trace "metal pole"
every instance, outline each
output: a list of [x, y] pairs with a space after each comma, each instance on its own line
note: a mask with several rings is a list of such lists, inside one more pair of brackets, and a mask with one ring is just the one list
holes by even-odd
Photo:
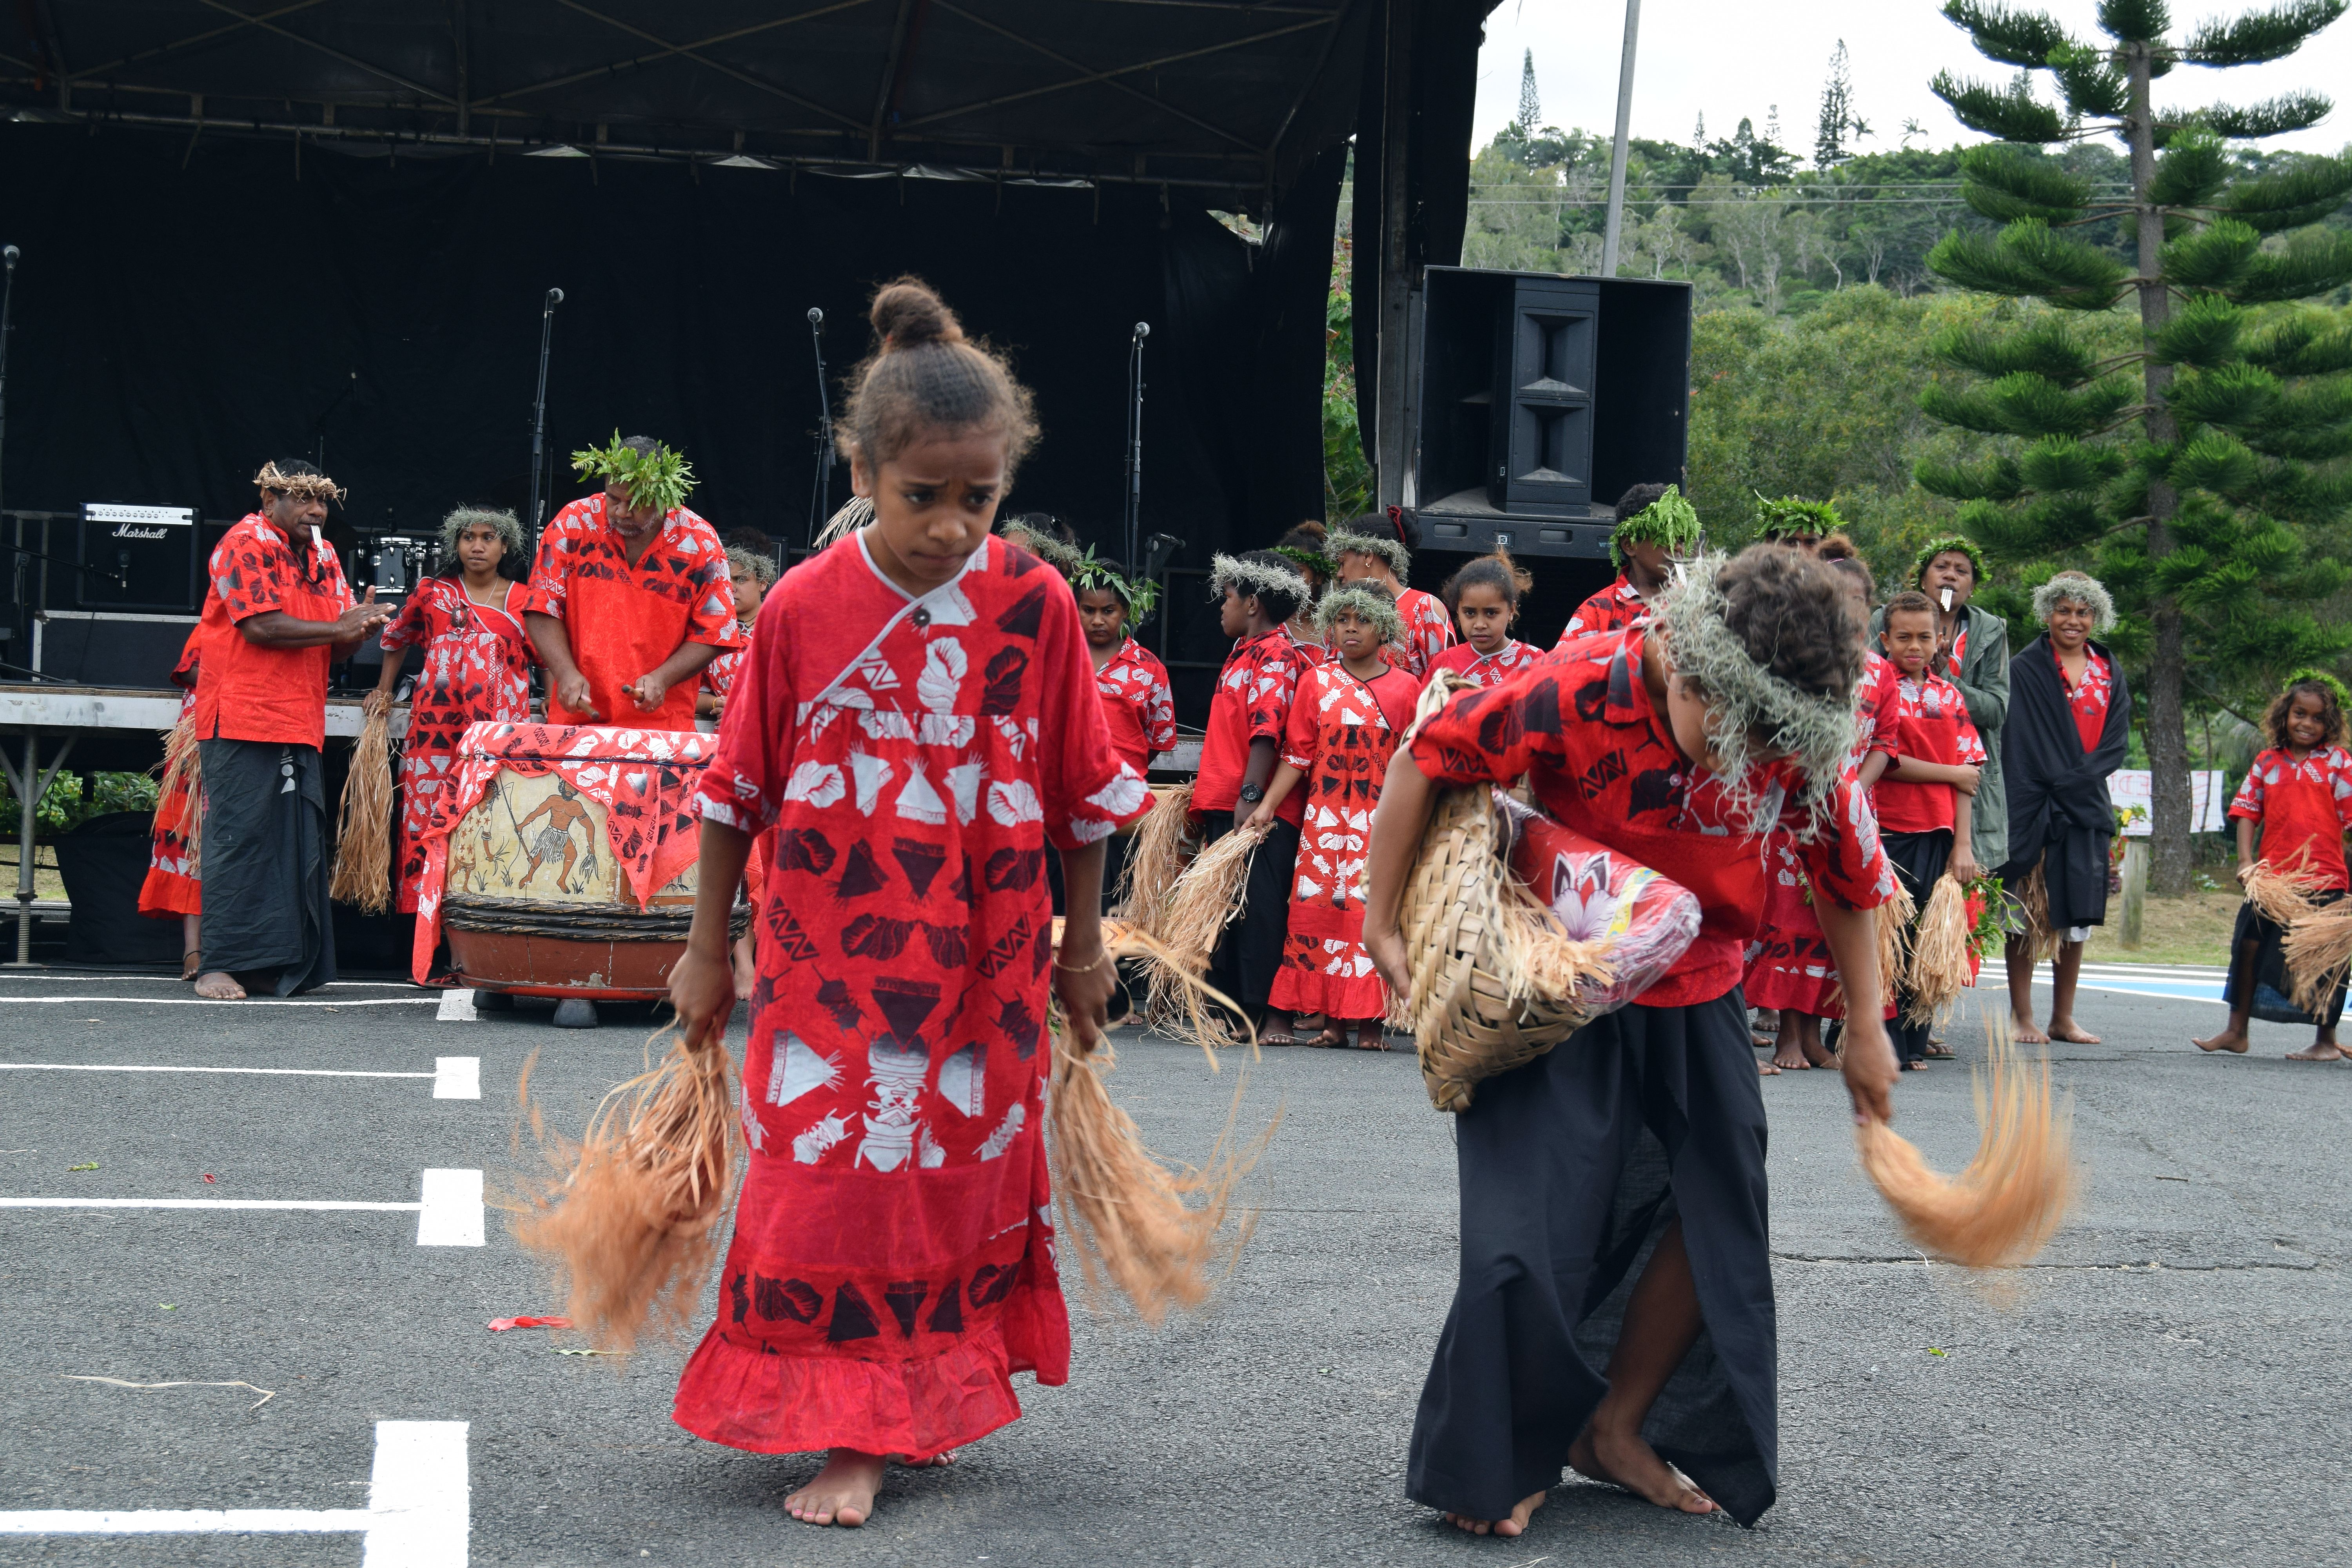
[[29, 966], [35, 895], [36, 816], [37, 806], [37, 734], [29, 731], [26, 733], [24, 764], [21, 773], [12, 773], [10, 780], [19, 798], [19, 870], [16, 893], [18, 905], [16, 950], [13, 966]]
[[1139, 568], [1142, 448], [1143, 350], [1150, 330], [1148, 322], [1136, 322], [1130, 347], [1127, 479], [1122, 558], [1124, 569], [1132, 572]]
[[830, 516], [830, 476], [836, 456], [830, 414], [826, 368], [822, 350], [823, 310], [812, 306], [806, 315], [811, 329], [820, 404], [820, 425], [816, 433], [815, 468], [811, 512], [803, 546], [813, 548], [817, 530]]
[[1617, 274], [1627, 162], [1630, 117], [1636, 57], [1640, 0], [1626, 0], [1620, 78], [1601, 269], [1601, 276], [1612, 278]]
[[5, 386], [9, 341], [13, 333], [12, 310], [14, 273], [20, 257], [19, 248], [12, 243], [0, 249], [0, 260], [5, 263], [5, 286], [0, 286], [0, 472], [5, 470]]
[[529, 542], [535, 547], [537, 532], [541, 524], [544, 473], [544, 420], [548, 368], [551, 343], [552, 310], [564, 300], [561, 288], [550, 288], [545, 294], [542, 316], [542, 340], [539, 361], [532, 450], [530, 514], [526, 521]]

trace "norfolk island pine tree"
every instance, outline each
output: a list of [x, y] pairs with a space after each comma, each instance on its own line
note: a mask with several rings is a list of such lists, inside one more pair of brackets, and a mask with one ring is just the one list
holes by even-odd
[[[1929, 267], [1957, 286], [2055, 308], [1947, 334], [1935, 349], [1969, 377], [1931, 387], [1921, 401], [1930, 416], [2010, 441], [1984, 465], [1920, 465], [1921, 486], [1962, 502], [1961, 526], [2000, 559], [2085, 566], [2108, 584], [2126, 620], [2118, 639], [2145, 666], [2145, 739], [2153, 773], [2153, 891], [2178, 897], [2191, 884], [2185, 683], [2214, 698], [2263, 691], [2286, 668], [2342, 655], [2352, 631], [2319, 624], [2307, 606], [2345, 585], [2334, 546], [2352, 500], [2352, 312], [2305, 303], [2352, 282], [2352, 235], [2309, 229], [2352, 193], [2352, 163], [2308, 156], [2256, 178], [2233, 166], [2226, 144], [2314, 125], [2333, 105], [2314, 92], [2248, 106], [2157, 107], [2150, 88], [2181, 64], [2220, 68], [2282, 58], [2344, 13], [2347, 0], [2301, 0], [2200, 26], [2176, 44], [2162, 0], [2102, 0], [2097, 17], [2105, 43], [2080, 43], [2046, 15], [1955, 0], [1943, 10], [1989, 58], [2022, 68], [2004, 89], [1940, 73], [1931, 86], [1968, 127], [2002, 139], [1963, 154], [1964, 196], [1974, 211], [2006, 226], [1996, 237], [1956, 231], [1930, 252]], [[2116, 134], [2130, 152], [2130, 202], [2093, 202], [2086, 184], [2023, 149], [2101, 134]], [[2137, 265], [2084, 237], [2087, 225], [2119, 223]], [[2114, 343], [2116, 307], [2136, 295], [2138, 321]], [[2036, 98], [2032, 71], [2052, 75], [2063, 110]]]

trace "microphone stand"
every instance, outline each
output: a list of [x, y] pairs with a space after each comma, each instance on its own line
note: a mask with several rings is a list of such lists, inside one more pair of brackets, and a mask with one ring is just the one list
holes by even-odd
[[1148, 322], [1136, 322], [1130, 347], [1129, 373], [1129, 410], [1126, 458], [1126, 494], [1124, 503], [1123, 560], [1130, 572], [1139, 564], [1142, 451], [1143, 347], [1150, 330]]
[[542, 315], [542, 338], [539, 359], [532, 449], [530, 510], [526, 521], [527, 547], [535, 547], [537, 532], [541, 525], [544, 475], [544, 423], [547, 378], [551, 347], [553, 309], [564, 300], [561, 288], [550, 288], [545, 294]]
[[13, 332], [12, 309], [14, 275], [21, 254], [17, 246], [10, 244], [0, 249], [0, 262], [5, 262], [5, 286], [0, 286], [0, 459], [5, 459], [5, 383], [9, 344]]
[[830, 473], [835, 460], [835, 437], [830, 416], [826, 371], [822, 344], [823, 310], [812, 306], [806, 315], [811, 329], [820, 405], [820, 423], [815, 436], [814, 468], [811, 510], [803, 548], [813, 548], [817, 530], [830, 515]]

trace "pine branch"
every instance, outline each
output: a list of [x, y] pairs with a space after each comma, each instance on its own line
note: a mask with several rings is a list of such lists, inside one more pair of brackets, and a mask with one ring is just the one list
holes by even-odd
[[2255, 454], [2240, 442], [2222, 433], [2208, 432], [2189, 441], [2175, 454], [2167, 472], [2168, 480], [2180, 489], [2201, 489], [2218, 494], [2234, 502], [2244, 503], [2261, 481], [2260, 468]]
[[2100, 0], [2097, 12], [2098, 24], [2102, 30], [2120, 44], [2160, 43], [2170, 27], [2170, 16], [2163, 0]]
[[2209, 19], [2192, 31], [2179, 54], [2192, 63], [2214, 67], [2233, 67], [2282, 58], [2294, 53], [2311, 37], [2344, 16], [2347, 0], [2290, 0], [2267, 11], [2251, 12], [2229, 20]]
[[1963, 125], [2003, 141], [2022, 143], [2044, 143], [2067, 138], [2068, 126], [2058, 110], [2033, 98], [2029, 79], [2022, 72], [2003, 90], [1972, 79], [1959, 79], [1948, 71], [1939, 71], [1930, 83], [1931, 91], [1945, 101]]
[[2162, 279], [2170, 287], [2185, 290], [2225, 290], [2246, 277], [2261, 242], [2258, 235], [2245, 224], [2225, 219], [2165, 245], [2162, 254]]
[[2352, 281], [2352, 233], [2307, 231], [2294, 237], [2283, 252], [2256, 254], [2249, 258], [2237, 287], [2230, 290], [2236, 299], [2250, 303], [2299, 300], [2332, 291]]
[[2231, 172], [2225, 145], [2220, 137], [2201, 127], [2194, 127], [2172, 138], [2159, 160], [2146, 199], [2162, 207], [2203, 207], [2223, 187]]
[[1996, 220], [2005, 223], [2026, 216], [2054, 221], [2082, 213], [2089, 196], [2089, 182], [2066, 172], [2048, 160], [2012, 144], [1994, 143], [1969, 149], [1959, 154], [1964, 196], [1975, 209], [1990, 216], [1997, 216], [1979, 201], [1979, 197], [2009, 203], [2016, 209]]
[[2210, 370], [2189, 370], [2178, 376], [2167, 395], [2167, 404], [2176, 415], [2196, 423], [2232, 429], [2255, 425], [2278, 397], [2281, 388], [2278, 380], [2265, 370], [2244, 364], [2225, 364]]
[[2315, 92], [2294, 92], [2241, 108], [2220, 103], [2169, 119], [2178, 125], [2201, 124], [2226, 138], [2244, 140], [2266, 138], [2305, 129], [2324, 120], [2333, 110], [2332, 100]]
[[1978, 0], [1947, 0], [1941, 13], [1956, 25], [1969, 32], [1976, 47], [1988, 58], [2005, 64], [2038, 68], [2045, 66], [2053, 51], [2072, 42], [2055, 20], [2044, 13], [2013, 10], [1999, 4], [1982, 4]]
[[2036, 437], [2084, 435], [2097, 430], [2133, 398], [2134, 388], [2126, 378], [2116, 378], [2072, 391], [2030, 372], [2020, 372], [1976, 387], [1956, 390], [1933, 382], [1919, 395], [1920, 406], [1934, 418], [1987, 434]]
[[2063, 309], [2103, 311], [2115, 302], [2126, 280], [2125, 267], [2109, 253], [2055, 232], [2035, 219], [2023, 219], [2011, 225], [1997, 239], [1955, 231], [1936, 246], [1927, 256], [1928, 268], [1961, 287], [2011, 297], [2038, 297]]
[[2041, 441], [2022, 454], [2018, 468], [2024, 485], [2034, 491], [2048, 493], [2088, 489], [2115, 478], [2125, 469], [2126, 456], [2116, 448], [2087, 446], [2072, 437], [2061, 437]]
[[2188, 300], [2154, 335], [2151, 353], [2158, 363], [2210, 367], [2223, 363], [2236, 353], [2244, 313], [2230, 300], [2207, 294]]
[[2282, 170], [2265, 175], [2240, 180], [2227, 192], [2226, 207], [2230, 214], [2263, 234], [2300, 226], [2324, 219], [2352, 193], [2352, 160], [2308, 156]]
[[1999, 455], [1981, 467], [1973, 468], [1958, 463], [1945, 464], [1927, 459], [1916, 465], [1914, 480], [1931, 493], [1956, 500], [2009, 500], [2016, 499], [2024, 489], [2016, 460], [2006, 455]]
[[2118, 118], [2125, 112], [2128, 103], [2128, 80], [2104, 52], [2078, 45], [2053, 51], [2047, 61], [2071, 113], [2077, 117]]
[[2352, 323], [2336, 312], [2320, 310], [2305, 310], [2265, 322], [2263, 329], [2246, 342], [2244, 358], [2282, 376], [2325, 375], [2352, 369]]

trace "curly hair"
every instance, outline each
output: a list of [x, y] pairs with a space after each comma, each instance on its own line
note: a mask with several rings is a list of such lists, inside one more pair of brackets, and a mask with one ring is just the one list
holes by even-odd
[[1458, 614], [1463, 594], [1471, 587], [1485, 586], [1493, 589], [1502, 600], [1515, 622], [1523, 595], [1533, 586], [1533, 577], [1510, 556], [1507, 547], [1498, 546], [1492, 553], [1473, 560], [1454, 573], [1441, 588], [1440, 596], [1451, 614]]
[[1754, 765], [1770, 755], [1789, 758], [1805, 779], [1802, 798], [1819, 831], [1855, 738], [1854, 705], [1864, 665], [1864, 622], [1850, 591], [1834, 569], [1790, 547], [1758, 543], [1730, 559], [1702, 555], [1656, 602], [1669, 666], [1701, 692], [1709, 709], [1707, 731], [1728, 805], [1759, 829], [1771, 825], [1753, 821], [1764, 803]]
[[487, 526], [498, 534], [509, 559], [521, 559], [525, 549], [522, 530], [517, 516], [511, 510], [470, 506], [454, 509], [443, 520], [440, 535], [446, 556], [455, 558], [457, 542], [467, 531], [477, 526]]
[[2346, 740], [2347, 727], [2344, 707], [2345, 686], [2339, 679], [2321, 670], [2298, 670], [2269, 705], [2263, 719], [2263, 729], [2273, 749], [2291, 750], [2292, 742], [2287, 725], [2296, 696], [2310, 693], [2321, 701], [2322, 746], [2340, 745]]
[[1341, 615], [1351, 615], [1373, 626], [1379, 646], [1402, 641], [1404, 626], [1394, 598], [1384, 584], [1370, 581], [1362, 581], [1328, 591], [1317, 603], [1314, 623], [1318, 630], [1329, 633]]
[[725, 552], [731, 580], [740, 584], [747, 580], [756, 584], [762, 593], [772, 586], [775, 577], [774, 564], [770, 558], [739, 546], [728, 549]]
[[872, 466], [890, 461], [927, 434], [987, 431], [1003, 435], [1007, 479], [1039, 436], [1032, 395], [1015, 380], [1003, 355], [968, 339], [955, 315], [924, 282], [904, 276], [877, 289], [868, 313], [877, 341], [875, 350], [856, 368], [837, 438], [844, 455]]
[[2033, 591], [2031, 607], [2034, 619], [2046, 626], [2055, 607], [2062, 603], [2080, 603], [2094, 612], [2094, 633], [2105, 634], [2115, 626], [2117, 614], [2107, 590], [2095, 579], [2084, 573], [2071, 570], [2058, 573]]

